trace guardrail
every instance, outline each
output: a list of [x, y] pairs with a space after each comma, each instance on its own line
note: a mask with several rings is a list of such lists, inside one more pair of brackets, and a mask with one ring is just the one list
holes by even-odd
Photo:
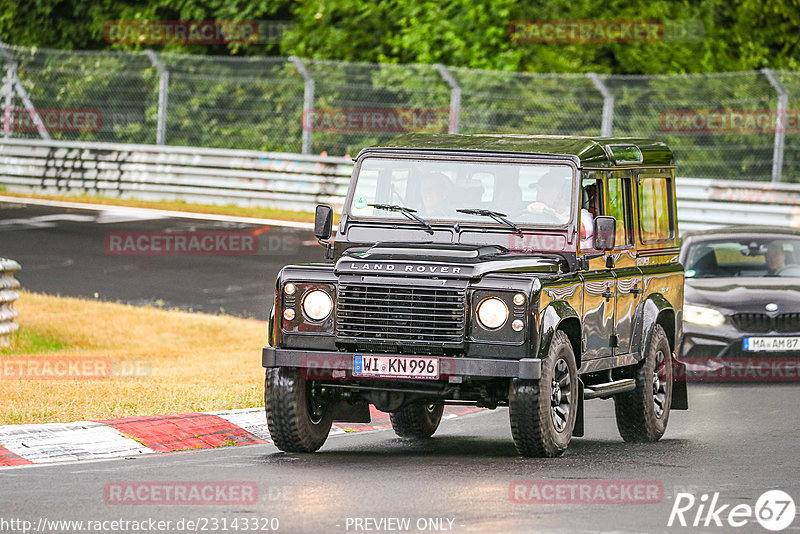
[[14, 273], [21, 269], [20, 264], [13, 260], [0, 258], [0, 347], [8, 346], [10, 343], [10, 335], [17, 330], [19, 326], [15, 320], [19, 313], [14, 307], [14, 303], [19, 297], [19, 293], [15, 290], [20, 287], [19, 281], [14, 278]]
[[0, 143], [0, 184], [10, 191], [36, 192], [43, 194], [88, 194], [149, 200], [177, 200], [205, 204], [232, 204], [278, 208], [296, 211], [313, 211], [316, 203], [326, 203], [341, 207], [352, 169], [352, 161], [344, 158], [301, 155], [297, 154], [187, 147], [15, 139], [2, 139]]
[[748, 224], [781, 227], [800, 228], [800, 185], [784, 184], [744, 181], [727, 181], [703, 179], [677, 178], [677, 189], [679, 227], [682, 232], [738, 224]]
[[[0, 185], [12, 192], [31, 192], [43, 194], [88, 194], [149, 200], [177, 200], [205, 204], [231, 204], [268, 207], [299, 211], [312, 211], [317, 203], [332, 204], [337, 211], [341, 210], [352, 168], [352, 161], [346, 158], [267, 152], [187, 147], [15, 139], [0, 139]], [[736, 224], [800, 227], [800, 185], [742, 181], [678, 178], [677, 183], [679, 226], [684, 231]]]

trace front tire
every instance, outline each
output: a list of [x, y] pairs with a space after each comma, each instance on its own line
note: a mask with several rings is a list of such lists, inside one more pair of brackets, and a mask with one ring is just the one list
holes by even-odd
[[408, 405], [396, 412], [390, 414], [390, 419], [395, 433], [400, 437], [414, 439], [426, 439], [431, 437], [438, 428], [443, 414], [444, 405], [437, 405], [417, 402]]
[[659, 440], [665, 432], [669, 417], [672, 396], [673, 374], [672, 355], [668, 339], [662, 325], [655, 325], [652, 333], [647, 355], [636, 367], [634, 377], [637, 387], [632, 391], [616, 395], [614, 399], [617, 425], [621, 437], [627, 442], [654, 442]]
[[319, 449], [325, 442], [332, 426], [333, 412], [330, 406], [321, 401], [314, 385], [303, 377], [300, 369], [290, 368], [267, 369], [265, 384], [265, 409], [270, 436], [274, 444], [280, 449], [286, 452], [313, 452]]
[[512, 435], [517, 450], [521, 455], [531, 457], [556, 457], [563, 454], [570, 442], [576, 420], [578, 397], [578, 380], [576, 363], [572, 346], [565, 332], [558, 331], [553, 335], [547, 357], [542, 361], [542, 374], [539, 380], [512, 379], [509, 392], [509, 409]]

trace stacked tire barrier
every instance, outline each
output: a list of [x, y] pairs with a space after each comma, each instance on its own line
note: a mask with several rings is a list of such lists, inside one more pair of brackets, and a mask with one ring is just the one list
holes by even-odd
[[19, 293], [17, 290], [20, 286], [19, 281], [15, 279], [14, 274], [21, 269], [20, 264], [13, 260], [0, 258], [0, 347], [9, 346], [12, 333], [16, 331], [19, 326], [16, 319], [20, 313], [14, 308], [14, 303], [19, 297]]

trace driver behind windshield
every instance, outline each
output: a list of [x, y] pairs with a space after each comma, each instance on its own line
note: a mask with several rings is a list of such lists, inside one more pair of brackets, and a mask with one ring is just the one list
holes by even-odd
[[438, 172], [429, 172], [423, 179], [421, 183], [421, 200], [425, 216], [442, 217], [442, 216], [453, 215], [452, 204], [453, 185], [451, 181], [445, 174]]
[[786, 254], [781, 244], [777, 242], [773, 242], [768, 246], [765, 254], [765, 258], [768, 270], [768, 275], [775, 276], [779, 275], [779, 273], [786, 265]]
[[555, 171], [550, 171], [543, 176], [536, 184], [537, 192], [537, 200], [531, 203], [527, 207], [527, 211], [534, 214], [548, 214], [557, 220], [561, 224], [566, 224], [569, 220], [570, 202], [570, 189], [571, 179]]

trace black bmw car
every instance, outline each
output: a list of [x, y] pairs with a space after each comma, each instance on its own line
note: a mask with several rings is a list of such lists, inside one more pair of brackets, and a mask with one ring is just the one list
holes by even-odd
[[684, 338], [679, 353], [687, 364], [690, 379], [758, 381], [797, 381], [800, 362], [800, 231], [773, 227], [733, 226], [728, 228], [689, 233], [684, 237], [680, 259], [685, 268]]

